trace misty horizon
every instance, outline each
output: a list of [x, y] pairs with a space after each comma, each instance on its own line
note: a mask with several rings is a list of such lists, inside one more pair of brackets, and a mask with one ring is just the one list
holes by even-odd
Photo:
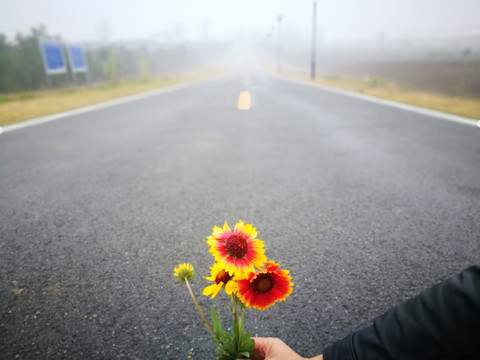
[[[0, 33], [6, 35], [8, 40], [13, 40], [18, 33], [27, 34], [32, 27], [45, 26], [49, 33], [59, 35], [65, 40], [70, 42], [121, 41], [141, 40], [163, 42], [226, 41], [246, 36], [258, 40], [266, 37], [268, 33], [275, 35], [278, 26], [277, 17], [282, 15], [281, 32], [294, 39], [308, 40], [311, 34], [313, 1], [264, 1], [260, 3], [251, 1], [233, 2], [211, 0], [199, 2], [194, 0], [156, 2], [147, 0], [121, 3], [110, 1], [95, 2], [91, 1], [68, 3], [57, 0], [50, 1], [48, 7], [32, 0], [14, 3], [1, 0], [3, 10], [0, 16]], [[364, 40], [376, 40], [380, 35], [388, 39], [442, 37], [480, 37], [480, 2], [475, 0], [448, 1], [444, 0], [429, 0], [420, 2], [395, 0], [388, 3], [375, 0], [367, 0], [360, 2], [345, 0], [335, 2], [317, 1], [318, 41], [326, 44]]]

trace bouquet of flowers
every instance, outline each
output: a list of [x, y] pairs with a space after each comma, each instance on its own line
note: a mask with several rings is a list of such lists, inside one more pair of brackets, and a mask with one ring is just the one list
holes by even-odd
[[255, 308], [259, 310], [264, 310], [273, 305], [277, 301], [284, 301], [287, 296], [291, 294], [293, 284], [287, 270], [281, 270], [279, 264], [266, 259], [263, 241], [257, 239], [256, 229], [250, 224], [239, 221], [232, 231], [226, 222], [222, 228], [215, 226], [210, 236], [207, 237], [207, 243], [214, 258], [215, 262], [210, 269], [210, 276], [204, 278], [213, 283], [204, 288], [203, 295], [213, 298], [223, 290], [231, 299], [231, 306], [230, 310], [233, 317], [232, 333], [224, 331], [221, 324], [219, 313], [212, 307], [210, 324], [200, 307], [191, 288], [190, 284], [194, 276], [194, 269], [192, 264], [186, 263], [180, 264], [174, 270], [174, 275], [178, 280], [186, 284], [193, 301], [214, 341], [216, 346], [218, 359], [223, 360], [248, 359], [254, 352], [254, 340], [250, 337], [250, 333], [244, 329], [244, 317], [246, 308]]

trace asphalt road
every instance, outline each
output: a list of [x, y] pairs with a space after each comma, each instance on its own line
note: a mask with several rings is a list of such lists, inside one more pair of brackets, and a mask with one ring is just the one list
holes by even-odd
[[[267, 256], [291, 271], [295, 285], [291, 297], [264, 312], [249, 310], [245, 324], [255, 336], [279, 336], [303, 356], [312, 356], [349, 333], [364, 326], [392, 306], [480, 260], [480, 129], [280, 80], [252, 71], [233, 75], [162, 94], [0, 134], [0, 358], [13, 359], [211, 359], [214, 347], [183, 286], [174, 282], [172, 269], [180, 262], [193, 262], [197, 274], [193, 288], [206, 312], [212, 305], [225, 306], [228, 299], [218, 296], [214, 301], [200, 295], [213, 260], [204, 241], [214, 225], [234, 224], [239, 218], [255, 225], [267, 249]], [[251, 93], [251, 109], [238, 111], [236, 102], [241, 90]]]

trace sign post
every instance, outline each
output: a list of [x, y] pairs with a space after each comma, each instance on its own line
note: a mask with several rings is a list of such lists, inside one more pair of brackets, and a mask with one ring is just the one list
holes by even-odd
[[51, 82], [49, 76], [56, 74], [63, 74], [67, 72], [67, 68], [65, 58], [64, 56], [62, 43], [58, 41], [48, 40], [44, 40], [39, 42], [40, 48], [45, 69], [47, 76], [47, 80], [49, 87]]
[[82, 47], [78, 45], [69, 44], [67, 47], [67, 52], [70, 66], [74, 83], [76, 83], [76, 73], [81, 72], [85, 73], [88, 81], [88, 68], [85, 53]]

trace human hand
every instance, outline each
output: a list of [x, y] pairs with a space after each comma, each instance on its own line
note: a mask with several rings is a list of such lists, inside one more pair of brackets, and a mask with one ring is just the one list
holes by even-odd
[[[255, 347], [254, 352], [252, 356], [252, 360], [307, 360], [295, 352], [289, 347], [281, 340], [277, 338], [254, 338], [255, 342]], [[310, 360], [323, 360], [323, 355], [316, 356]]]

